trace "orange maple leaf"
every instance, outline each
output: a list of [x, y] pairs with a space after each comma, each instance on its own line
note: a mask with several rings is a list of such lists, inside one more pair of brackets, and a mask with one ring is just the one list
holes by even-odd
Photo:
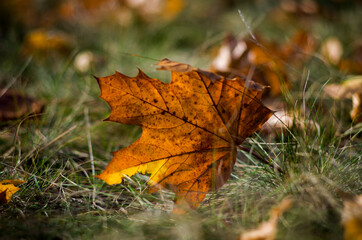
[[140, 125], [143, 130], [142, 136], [136, 142], [125, 148], [113, 153], [113, 158], [105, 170], [97, 177], [111, 184], [121, 183], [125, 175], [131, 176], [139, 172], [143, 174], [150, 174], [149, 183], [151, 192], [157, 191], [161, 187], [166, 187], [174, 191], [178, 200], [186, 200], [191, 207], [197, 207], [209, 191], [219, 189], [228, 178], [236, 160], [237, 146], [255, 131], [271, 116], [272, 112], [260, 103], [263, 87], [250, 81], [246, 84], [240, 77], [228, 80], [218, 75], [184, 64], [164, 59], [157, 64], [160, 70], [170, 70], [172, 74], [172, 81], [168, 84], [146, 76], [140, 69], [137, 77], [129, 77], [117, 72], [112, 76], [97, 78], [101, 91], [100, 97], [109, 103], [111, 110], [111, 114], [107, 120], [125, 124]]

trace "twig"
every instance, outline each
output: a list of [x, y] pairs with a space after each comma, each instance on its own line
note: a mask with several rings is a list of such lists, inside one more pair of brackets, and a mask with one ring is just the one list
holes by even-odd
[[[40, 116], [44, 114], [42, 113], [38, 114], [33, 114], [28, 116], [21, 120], [22, 121], [18, 124], [14, 139], [14, 150], [15, 150], [17, 142], [18, 142], [18, 159], [16, 165], [17, 166], [19, 166], [21, 162], [21, 144], [20, 137], [18, 140], [18, 137], [20, 129], [21, 126], [24, 121], [30, 118]], [[21, 165], [20, 168], [22, 168]]]
[[93, 200], [93, 205], [97, 205], [95, 204], [96, 192], [96, 187], [94, 183], [95, 171], [94, 162], [94, 158], [93, 154], [91, 138], [90, 129], [89, 111], [87, 107], [86, 109], [85, 107], [84, 112], [86, 124], [87, 134], [87, 140], [88, 144], [89, 154], [91, 165], [92, 174], [93, 182], [93, 192], [92, 196]]
[[16, 81], [22, 74], [25, 70], [31, 61], [32, 57], [29, 57], [26, 61], [22, 68], [21, 68], [19, 72], [16, 76], [11, 79], [1, 92], [0, 95], [1, 98], [8, 90]]
[[306, 96], [305, 98], [306, 90], [310, 74], [310, 73], [309, 69], [307, 73], [306, 79], [303, 90], [303, 104], [304, 118], [306, 115]]

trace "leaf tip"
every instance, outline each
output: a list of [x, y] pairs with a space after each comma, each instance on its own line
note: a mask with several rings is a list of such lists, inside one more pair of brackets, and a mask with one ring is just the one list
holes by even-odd
[[102, 174], [97, 174], [99, 175], [94, 175], [94, 177], [99, 179], [102, 180], [102, 177], [100, 175]]
[[119, 184], [123, 182], [122, 181], [124, 177], [121, 172], [111, 172], [106, 169], [106, 170], [101, 173], [102, 174], [95, 175], [95, 177], [106, 182], [109, 185]]
[[138, 73], [136, 77], [139, 78], [143, 79], [148, 78], [149, 78], [140, 68], [136, 68], [138, 69]]

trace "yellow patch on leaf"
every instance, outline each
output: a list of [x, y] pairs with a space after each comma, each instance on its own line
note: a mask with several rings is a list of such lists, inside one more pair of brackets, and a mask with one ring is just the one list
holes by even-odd
[[172, 81], [168, 84], [146, 76], [140, 69], [137, 77], [129, 77], [117, 72], [112, 76], [97, 78], [101, 91], [101, 98], [108, 102], [111, 108], [111, 113], [107, 120], [121, 123], [141, 126], [143, 130], [142, 136], [136, 142], [125, 148], [113, 153], [113, 158], [105, 170], [97, 177], [111, 184], [121, 183], [125, 175], [131, 176], [137, 173], [150, 174], [151, 193], [163, 187], [173, 190], [179, 200], [188, 202], [191, 207], [197, 207], [210, 190], [216, 190], [222, 186], [228, 178], [235, 163], [237, 148], [245, 139], [262, 126], [272, 114], [271, 110], [262, 105], [260, 101], [263, 87], [253, 82], [248, 82], [247, 87], [242, 78], [236, 77], [230, 80], [215, 74], [184, 64], [164, 59], [157, 64], [160, 70], [169, 70], [172, 74]]
[[12, 195], [16, 193], [16, 192], [21, 189], [15, 186], [16, 185], [17, 185], [25, 183], [25, 181], [21, 180], [2, 180], [4, 181], [0, 181], [0, 204], [8, 203], [11, 199]]

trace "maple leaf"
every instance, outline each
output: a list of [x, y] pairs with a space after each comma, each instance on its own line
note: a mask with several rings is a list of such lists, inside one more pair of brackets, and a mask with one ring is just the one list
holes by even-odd
[[0, 181], [0, 204], [8, 203], [11, 199], [12, 195], [16, 193], [16, 192], [21, 189], [15, 186], [23, 183], [26, 181], [20, 180], [2, 180], [4, 181]]
[[137, 173], [150, 174], [149, 182], [151, 193], [163, 187], [169, 188], [175, 192], [178, 200], [186, 200], [191, 207], [197, 207], [210, 190], [216, 190], [222, 186], [228, 178], [236, 159], [237, 146], [255, 131], [271, 116], [272, 112], [260, 103], [263, 87], [253, 82], [248, 82], [248, 88], [241, 77], [228, 80], [218, 75], [184, 64], [164, 59], [157, 64], [160, 70], [170, 70], [172, 74], [172, 81], [168, 84], [146, 76], [140, 69], [137, 77], [129, 77], [117, 72], [111, 76], [97, 78], [101, 91], [100, 97], [109, 103], [111, 109], [111, 113], [107, 120], [126, 124], [139, 125], [143, 128], [142, 136], [135, 142], [129, 146], [113, 153], [113, 158], [105, 170], [97, 177], [111, 184], [121, 183], [125, 175], [131, 176]]

